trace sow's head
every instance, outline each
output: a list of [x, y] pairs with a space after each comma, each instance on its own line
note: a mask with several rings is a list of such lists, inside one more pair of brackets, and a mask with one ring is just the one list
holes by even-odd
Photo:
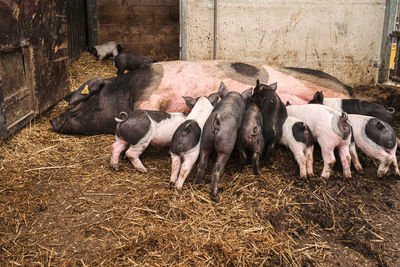
[[82, 84], [78, 90], [73, 93], [68, 97], [69, 103], [73, 107], [50, 121], [53, 127], [54, 131], [65, 134], [78, 134], [89, 135], [109, 133], [113, 135], [116, 123], [114, 118], [123, 108], [127, 109], [126, 100], [126, 96], [124, 99], [117, 90], [114, 94], [108, 94], [107, 90], [112, 81], [99, 78], [94, 78]]

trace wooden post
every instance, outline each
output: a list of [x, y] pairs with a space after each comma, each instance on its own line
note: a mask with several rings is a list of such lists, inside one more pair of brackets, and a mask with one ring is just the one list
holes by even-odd
[[93, 46], [98, 44], [98, 26], [97, 9], [97, 5], [96, 0], [86, 0], [87, 12], [88, 32], [88, 44], [89, 46]]
[[380, 63], [380, 67], [378, 75], [378, 82], [381, 83], [387, 82], [389, 78], [390, 60], [391, 51], [392, 45], [392, 39], [390, 35], [394, 29], [395, 20], [397, 5], [397, 0], [386, 0], [385, 16], [384, 20], [384, 24], [382, 36], [382, 42], [380, 58], [381, 58]]

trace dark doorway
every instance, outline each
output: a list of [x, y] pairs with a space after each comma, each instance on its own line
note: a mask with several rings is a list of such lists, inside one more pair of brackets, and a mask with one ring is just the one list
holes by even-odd
[[82, 0], [67, 0], [67, 6], [68, 36], [68, 52], [70, 61], [77, 59], [82, 51], [85, 51], [88, 45], [88, 27], [87, 18], [86, 13], [87, 15], [86, 1]]

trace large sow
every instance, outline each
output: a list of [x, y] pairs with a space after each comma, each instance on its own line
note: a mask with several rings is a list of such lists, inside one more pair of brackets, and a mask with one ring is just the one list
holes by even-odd
[[276, 68], [265, 65], [253, 65], [241, 62], [221, 61], [171, 61], [155, 63], [141, 68], [135, 71], [110, 79], [95, 78], [84, 83], [71, 97], [70, 104], [75, 106], [51, 121], [55, 131], [61, 133], [90, 135], [97, 134], [113, 134], [116, 125], [115, 118], [123, 111], [128, 113], [133, 110], [155, 110], [171, 112], [183, 112], [187, 109], [182, 96], [198, 97], [211, 94], [219, 85], [221, 81], [228, 87], [240, 93], [254, 85], [258, 78], [262, 84], [266, 84], [278, 82], [279, 86], [276, 92], [285, 104], [288, 100], [293, 104], [304, 104], [311, 100], [316, 91], [323, 91], [326, 97], [335, 97], [348, 98], [351, 92], [350, 88], [328, 74], [319, 71], [297, 68]]

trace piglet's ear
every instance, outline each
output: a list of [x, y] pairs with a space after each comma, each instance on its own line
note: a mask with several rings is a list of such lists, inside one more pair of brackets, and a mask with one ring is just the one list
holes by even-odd
[[277, 90], [277, 82], [274, 83], [269, 85], [269, 89], [271, 89], [275, 91]]
[[223, 82], [222, 81], [218, 90], [219, 95], [222, 99], [223, 98], [229, 93], [227, 89], [227, 88]]
[[323, 91], [317, 91], [314, 96], [315, 100], [317, 104], [323, 104], [324, 96]]
[[385, 127], [383, 123], [379, 121], [377, 123], [377, 128], [380, 130], [384, 129]]
[[190, 133], [191, 131], [192, 125], [193, 124], [189, 123], [184, 127], [184, 131], [187, 133]]
[[241, 95], [245, 103], [248, 102], [246, 101], [252, 97], [252, 91], [253, 89], [251, 88], [246, 90], [241, 94]]
[[257, 79], [255, 88], [254, 89], [254, 94], [258, 93], [260, 90], [260, 83], [259, 79]]
[[219, 99], [219, 95], [218, 93], [214, 93], [212, 94], [211, 94], [207, 97], [211, 104], [214, 106], [216, 105]]
[[198, 99], [195, 99], [191, 97], [183, 97], [188, 108], [189, 106], [190, 110], [195, 104], [197, 100]]

